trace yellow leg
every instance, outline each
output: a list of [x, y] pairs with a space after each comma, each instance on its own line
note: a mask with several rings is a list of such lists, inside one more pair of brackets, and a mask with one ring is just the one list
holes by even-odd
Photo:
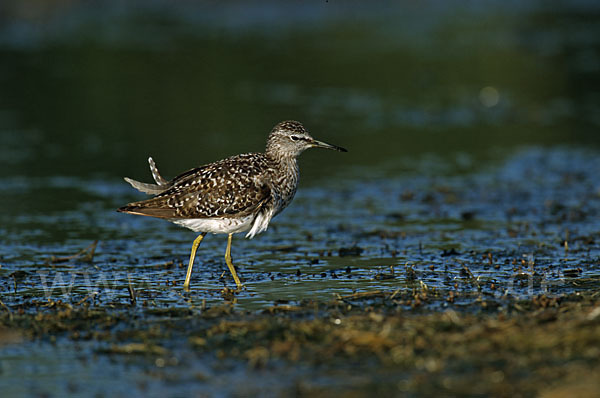
[[225, 256], [226, 263], [231, 273], [238, 288], [239, 290], [242, 286], [242, 285], [238, 277], [231, 259], [231, 246], [232, 238], [233, 234], [231, 232], [228, 236], [228, 242], [226, 251]]
[[189, 291], [189, 288], [192, 270], [196, 252], [202, 240], [206, 234], [207, 233], [202, 233], [194, 240], [191, 253], [185, 281], [183, 286], [184, 290]]

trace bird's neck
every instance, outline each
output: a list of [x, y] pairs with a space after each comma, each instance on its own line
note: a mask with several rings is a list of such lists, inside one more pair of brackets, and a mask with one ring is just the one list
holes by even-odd
[[277, 213], [287, 206], [294, 196], [296, 191], [299, 179], [299, 171], [296, 156], [279, 156], [275, 157], [269, 156], [273, 173], [274, 188], [281, 202], [278, 205]]
[[273, 165], [273, 168], [277, 170], [280, 174], [288, 174], [298, 175], [298, 167], [297, 160], [296, 156], [284, 155], [279, 154], [275, 155], [267, 153], [267, 155], [270, 159]]

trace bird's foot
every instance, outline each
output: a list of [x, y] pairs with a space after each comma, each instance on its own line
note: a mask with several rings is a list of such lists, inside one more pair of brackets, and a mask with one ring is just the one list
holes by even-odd
[[223, 299], [227, 301], [231, 301], [235, 300], [237, 294], [241, 292], [244, 288], [243, 285], [241, 286], [236, 287], [236, 289], [232, 289], [228, 287], [224, 287], [221, 291], [221, 295]]

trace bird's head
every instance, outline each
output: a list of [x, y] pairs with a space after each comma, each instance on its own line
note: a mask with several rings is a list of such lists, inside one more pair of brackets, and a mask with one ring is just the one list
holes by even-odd
[[268, 138], [266, 151], [272, 155], [278, 157], [296, 157], [302, 153], [306, 149], [315, 147], [320, 148], [330, 149], [343, 152], [347, 152], [347, 150], [341, 147], [316, 140], [312, 137], [300, 122], [294, 121], [284, 121], [277, 124], [272, 130]]

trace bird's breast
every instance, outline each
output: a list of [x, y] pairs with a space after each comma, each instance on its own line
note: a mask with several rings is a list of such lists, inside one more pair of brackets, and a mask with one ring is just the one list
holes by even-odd
[[272, 189], [275, 194], [274, 197], [276, 210], [275, 214], [277, 214], [290, 204], [296, 193], [299, 179], [299, 173], [295, 161], [294, 163], [280, 169], [278, 173], [274, 176]]

